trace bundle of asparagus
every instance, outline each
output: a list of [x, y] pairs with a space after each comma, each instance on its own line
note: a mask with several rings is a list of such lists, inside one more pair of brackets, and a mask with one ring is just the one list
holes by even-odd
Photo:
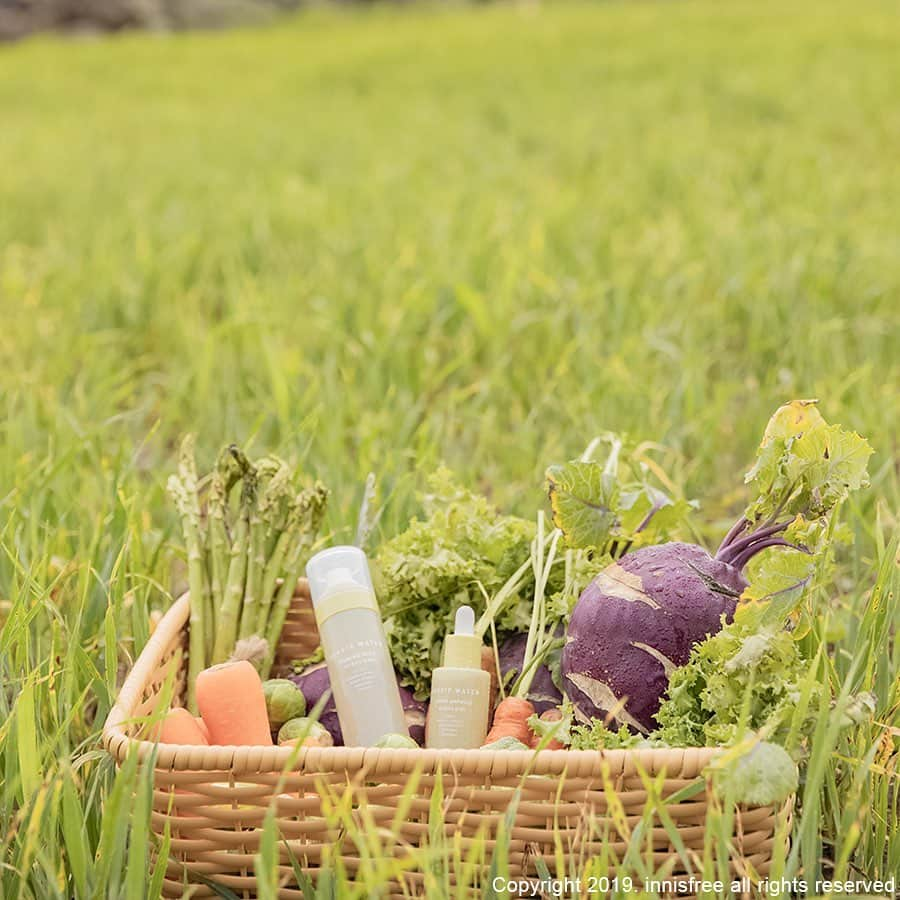
[[[197, 476], [193, 436], [187, 436], [181, 446], [177, 474], [170, 476], [167, 487], [180, 515], [188, 559], [188, 578], [191, 601], [189, 642], [188, 705], [195, 712], [195, 676], [208, 665], [226, 661], [244, 639], [257, 647], [261, 677], [267, 679], [295, 587], [322, 523], [328, 492], [318, 481], [312, 488], [297, 489], [296, 476], [289, 465], [272, 455], [253, 462], [234, 444], [222, 449], [212, 473], [201, 482]], [[201, 503], [201, 493], [205, 489], [205, 511]]]

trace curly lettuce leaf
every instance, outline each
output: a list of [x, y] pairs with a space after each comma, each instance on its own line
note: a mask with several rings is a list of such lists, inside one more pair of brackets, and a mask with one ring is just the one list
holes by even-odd
[[[485, 593], [493, 595], [528, 557], [536, 526], [528, 520], [500, 514], [486, 498], [461, 488], [447, 469], [439, 469], [429, 480], [429, 492], [423, 499], [425, 519], [413, 519], [406, 530], [381, 546], [373, 562], [373, 574], [381, 601], [389, 647], [401, 682], [413, 689], [417, 697], [427, 697], [432, 669], [438, 665], [445, 635], [452, 630], [454, 613], [461, 604], [471, 605], [479, 616], [485, 609]], [[500, 612], [495, 623], [501, 631], [527, 631], [530, 620], [534, 581], [525, 577], [516, 596]], [[553, 591], [562, 587], [562, 575], [551, 575]]]
[[[730, 745], [741, 739], [747, 730], [764, 730], [780, 743], [785, 739], [808, 673], [808, 663], [793, 635], [778, 625], [761, 626], [760, 616], [768, 607], [746, 606], [738, 609], [733, 623], [693, 648], [688, 664], [675, 670], [671, 677], [666, 697], [656, 717], [661, 726], [654, 735], [674, 746]], [[814, 685], [805, 721], [810, 727], [827, 700], [822, 685]]]
[[628, 749], [644, 746], [646, 740], [643, 735], [631, 732], [626, 725], [621, 725], [615, 732], [603, 721], [599, 719], [592, 719], [590, 723], [576, 725], [571, 728], [569, 749], [576, 750]]

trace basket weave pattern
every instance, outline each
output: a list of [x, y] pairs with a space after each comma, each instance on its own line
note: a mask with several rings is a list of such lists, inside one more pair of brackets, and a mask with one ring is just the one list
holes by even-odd
[[[366, 821], [391, 829], [409, 782], [416, 785], [409, 807], [402, 815], [395, 854], [428, 838], [431, 799], [438, 781], [443, 791], [444, 834], [461, 838], [463, 848], [486, 840], [488, 859], [499, 827], [518, 788], [518, 803], [509, 836], [510, 874], [534, 874], [534, 860], [542, 856], [554, 872], [558, 839], [568, 859], [583, 860], [606, 849], [621, 858], [627, 847], [627, 834], [612, 826], [607, 789], [612, 784], [629, 830], [642, 820], [647, 795], [645, 778], [664, 775], [663, 796], [667, 798], [696, 781], [716, 750], [712, 748], [594, 751], [540, 751], [424, 750], [360, 748], [218, 747], [159, 745], [154, 772], [152, 831], [161, 838], [168, 826], [171, 839], [165, 896], [182, 897], [185, 877], [195, 885], [193, 897], [217, 896], [197, 875], [225, 886], [242, 897], [254, 897], [253, 855], [258, 851], [266, 812], [273, 806], [282, 842], [279, 848], [284, 898], [302, 898], [293, 876], [293, 861], [309, 872], [339, 854], [349, 872], [360, 867], [358, 850], [326, 808], [322, 797], [352, 791], [355, 811]], [[154, 744], [140, 739], [143, 718], [156, 711], [163, 685], [174, 678], [176, 703], [184, 698], [189, 597], [185, 594], [164, 616], [125, 682], [104, 727], [103, 740], [108, 750], [120, 763], [133, 746], [142, 759], [153, 751]], [[768, 874], [776, 827], [791, 815], [790, 803], [781, 808], [743, 807], [735, 818], [735, 871]], [[276, 659], [276, 670], [285, 671], [293, 659], [309, 656], [319, 644], [306, 582], [299, 582]], [[707, 799], [705, 790], [689, 798], [666, 807], [688, 852], [702, 852]], [[668, 833], [658, 821], [653, 829], [654, 860], [657, 866], [675, 858]], [[407, 888], [421, 887], [422, 875], [410, 874]], [[671, 874], [684, 874], [678, 860]]]

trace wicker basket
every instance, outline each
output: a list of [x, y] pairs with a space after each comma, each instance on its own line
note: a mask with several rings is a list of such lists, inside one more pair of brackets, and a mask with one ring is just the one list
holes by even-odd
[[[463, 847], [473, 840], [487, 840], [488, 854], [517, 788], [519, 800], [508, 834], [510, 874], [535, 875], [535, 862], [542, 856], [553, 873], [560, 848], [567, 859], [582, 860], [606, 850], [621, 857], [627, 847], [620, 814], [616, 826], [609, 811], [608, 790], [612, 783], [628, 828], [640, 822], [647, 796], [645, 777], [664, 776], [663, 797], [670, 797], [698, 780], [715, 749], [583, 751], [540, 751], [424, 750], [341, 747], [300, 749], [284, 747], [210, 747], [159, 745], [155, 764], [152, 831], [161, 838], [168, 826], [171, 841], [164, 895], [183, 897], [185, 881], [194, 884], [192, 897], [216, 896], [210, 880], [246, 898], [254, 897], [253, 855], [259, 848], [264, 816], [274, 802], [281, 843], [282, 898], [302, 898], [294, 877], [294, 863], [313, 874], [324, 859], [339, 856], [349, 872], [360, 866], [357, 850], [327, 816], [321, 795], [352, 790], [355, 810], [363, 808], [378, 825], [390, 825], [410, 777], [418, 777], [414, 797], [400, 824], [395, 854], [415, 846], [428, 834], [431, 799], [438, 777], [442, 784], [445, 834], [461, 837]], [[142, 718], [154, 713], [163, 684], [173, 678], [178, 701], [184, 696], [189, 596], [184, 594], [164, 616], [126, 680], [103, 728], [104, 745], [120, 764], [134, 745], [141, 759], [153, 752], [154, 744], [139, 739]], [[741, 809], [735, 818], [733, 872], [768, 874], [776, 829], [789, 826], [792, 804]], [[305, 580], [299, 583], [275, 662], [283, 672], [292, 660], [308, 656], [319, 643]], [[668, 812], [689, 855], [702, 854], [707, 800], [705, 785], [697, 794], [668, 804]], [[671, 861], [673, 877], [685, 872], [665, 828], [655, 821], [653, 841], [656, 865]], [[422, 875], [411, 872], [396, 889], [401, 897], [422, 886]]]

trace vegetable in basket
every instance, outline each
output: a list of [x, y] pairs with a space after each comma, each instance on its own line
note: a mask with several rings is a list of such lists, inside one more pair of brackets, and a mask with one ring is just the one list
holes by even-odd
[[320, 746], [324, 747], [333, 745], [333, 740], [329, 732], [321, 723], [310, 717], [296, 717], [285, 723], [278, 731], [277, 742], [280, 745], [300, 743], [304, 746]]
[[[780, 408], [769, 422], [754, 465], [745, 478], [756, 495], [714, 555], [693, 544], [669, 543], [632, 550], [606, 567], [580, 595], [570, 620], [561, 663], [565, 689], [582, 721], [607, 717], [640, 732], [650, 732], [671, 676], [688, 662], [693, 647], [733, 618], [739, 599], [764, 600], [806, 587], [828, 554], [834, 511], [849, 492], [866, 484], [866, 464], [872, 448], [859, 435], [825, 423], [812, 401], [795, 401]], [[578, 545], [590, 540], [591, 526], [600, 541], [617, 525], [602, 515], [605, 501], [602, 465], [572, 463], [547, 470], [555, 522]]]
[[[548, 654], [547, 660], [536, 665], [526, 699], [530, 701], [538, 714], [557, 708], [563, 701], [563, 695], [558, 683], [561, 650], [561, 646]], [[508, 636], [500, 642], [498, 655], [500, 678], [506, 687], [512, 684], [522, 673], [524, 659], [528, 642], [528, 633], [521, 633]], [[556, 637], [563, 638], [564, 630], [561, 624], [554, 632]]]
[[714, 788], [719, 795], [730, 798], [733, 803], [755, 806], [773, 806], [786, 800], [799, 787], [799, 773], [797, 764], [783, 747], [771, 742], [752, 740], [749, 748], [743, 745], [723, 751], [707, 766], [707, 773], [712, 777]]
[[572, 743], [571, 730], [573, 717], [571, 704], [567, 701], [562, 708], [551, 708], [530, 717], [527, 723], [531, 731], [531, 746], [535, 749], [543, 749], [556, 750], [565, 749]]
[[486, 744], [481, 747], [482, 750], [500, 751], [519, 750], [530, 750], [529, 745], [512, 736], [505, 736]]
[[385, 734], [373, 745], [377, 748], [388, 749], [419, 749], [419, 745], [410, 736], [402, 734]]
[[[452, 628], [457, 607], [469, 604], [479, 612], [485, 608], [485, 596], [493, 594], [509, 581], [528, 554], [535, 531], [532, 521], [500, 514], [486, 499], [459, 487], [443, 467], [429, 479], [430, 492], [423, 498], [425, 519], [413, 519], [406, 530], [381, 546], [374, 561], [373, 574], [382, 601], [389, 647], [401, 683], [411, 688], [419, 699], [428, 697], [433, 669], [439, 666], [442, 643]], [[530, 618], [532, 584], [526, 567], [494, 624], [502, 634], [527, 630]]]
[[160, 743], [172, 744], [209, 745], [208, 733], [204, 733], [204, 729], [195, 717], [184, 708], [176, 707], [169, 710], [156, 731], [156, 735]]
[[271, 733], [261, 679], [253, 665], [247, 659], [216, 665], [204, 670], [198, 675], [196, 685], [196, 696], [201, 715], [208, 728], [211, 745], [272, 745]]
[[262, 683], [263, 691], [266, 703], [267, 714], [271, 729], [276, 731], [288, 720], [306, 715], [307, 708], [306, 699], [302, 691], [295, 683], [288, 679], [270, 679]]
[[[210, 664], [222, 663], [232, 657], [238, 640], [256, 638], [266, 641], [259, 669], [265, 678], [269, 674], [296, 583], [314, 543], [323, 518], [328, 491], [320, 484], [298, 489], [296, 474], [287, 463], [269, 455], [253, 463], [235, 444], [223, 449], [209, 478], [198, 479], [192, 435], [182, 441], [177, 472], [169, 478], [168, 489], [180, 515], [188, 559], [190, 602], [188, 708], [196, 710], [195, 685], [199, 673]], [[206, 485], [205, 506], [201, 501], [201, 485]]]

